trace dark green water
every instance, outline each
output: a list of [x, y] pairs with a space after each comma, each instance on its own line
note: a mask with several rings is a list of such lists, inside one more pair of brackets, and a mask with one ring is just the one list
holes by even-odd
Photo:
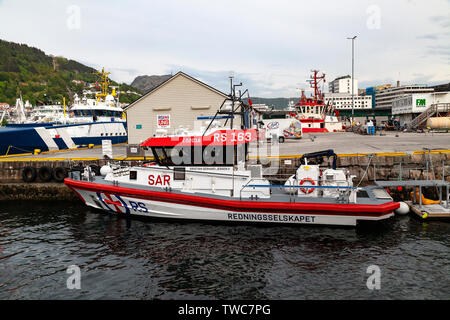
[[[127, 219], [90, 209], [79, 203], [37, 202], [3, 202], [0, 211], [0, 299], [314, 299], [450, 299], [450, 222], [420, 222], [411, 217], [397, 217], [377, 228], [364, 229], [317, 227], [234, 225]], [[69, 265], [78, 265], [81, 270], [81, 289], [67, 289], [66, 282], [69, 276], [66, 272]], [[381, 271], [381, 289], [369, 290], [366, 285], [369, 265], [378, 265]]]

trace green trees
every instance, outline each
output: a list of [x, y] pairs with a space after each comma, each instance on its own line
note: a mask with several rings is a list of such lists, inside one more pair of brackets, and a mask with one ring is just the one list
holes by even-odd
[[[86, 86], [83, 84], [94, 83], [99, 79], [94, 75], [95, 69], [84, 65], [73, 60], [66, 59], [62, 57], [54, 57], [46, 55], [43, 51], [23, 44], [19, 44], [0, 40], [0, 102], [5, 102], [13, 106], [17, 97], [21, 94], [24, 101], [29, 100], [33, 106], [37, 103], [58, 102], [62, 103], [63, 97], [66, 97], [66, 103], [71, 103], [73, 98], [73, 92], [81, 95]], [[121, 94], [120, 99], [123, 102], [132, 102], [140, 96], [138, 95], [129, 95]], [[125, 91], [129, 90], [140, 93], [136, 89], [124, 84], [120, 84], [121, 91]], [[74, 81], [72, 80], [78, 80], [83, 82]], [[118, 85], [115, 81], [111, 82]]]

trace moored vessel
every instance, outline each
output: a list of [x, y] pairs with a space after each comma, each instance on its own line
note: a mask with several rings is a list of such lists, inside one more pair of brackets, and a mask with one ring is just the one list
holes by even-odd
[[321, 81], [325, 82], [325, 74], [318, 75], [319, 71], [317, 70], [312, 70], [313, 73], [308, 81], [311, 87], [314, 91], [313, 95], [309, 98], [307, 98], [303, 90], [300, 100], [294, 105], [288, 106], [292, 111], [288, 113], [288, 117], [297, 119], [301, 122], [303, 133], [328, 132], [332, 132], [341, 131], [343, 128], [342, 123], [339, 119], [339, 112], [328, 104], [324, 103], [323, 94], [319, 87]]
[[335, 159], [335, 154], [330, 150], [305, 156], [297, 172], [282, 185], [272, 185], [263, 175], [262, 164], [250, 164], [247, 157], [250, 144], [258, 141], [258, 128], [252, 128], [244, 118], [251, 110], [251, 106], [245, 104], [232, 92], [227, 99], [231, 100], [231, 111], [220, 108], [211, 121], [215, 121], [216, 116], [241, 117], [240, 128], [236, 130], [231, 120], [229, 129], [221, 128], [205, 130], [203, 135], [162, 136], [150, 138], [140, 145], [153, 153], [153, 162], [132, 166], [125, 166], [118, 163], [111, 163], [101, 168], [100, 172], [95, 172], [89, 167], [73, 169], [64, 181], [88, 206], [120, 214], [173, 219], [189, 219], [200, 220], [335, 225], [354, 226], [363, 221], [378, 221], [390, 218], [399, 206], [384, 189], [375, 186], [367, 187], [353, 186], [353, 177], [345, 170], [336, 168], [334, 160], [330, 168], [324, 169], [318, 164], [325, 155]]
[[112, 144], [127, 143], [127, 134], [126, 121], [114, 90], [108, 94], [108, 74], [103, 70], [97, 74], [102, 78], [102, 91], [96, 95], [96, 99], [74, 97], [74, 103], [70, 109], [66, 111], [64, 106], [58, 105], [37, 107], [28, 119], [22, 111], [21, 121], [8, 125], [0, 131], [0, 155], [6, 155], [28, 153], [32, 153], [36, 150], [43, 151], [55, 151], [102, 144], [102, 140], [111, 140]]

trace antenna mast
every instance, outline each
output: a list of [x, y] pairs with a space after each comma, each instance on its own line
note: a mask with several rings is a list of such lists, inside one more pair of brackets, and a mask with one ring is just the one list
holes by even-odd
[[323, 80], [324, 83], [325, 81], [325, 75], [323, 72], [322, 75], [318, 76], [319, 70], [311, 70], [313, 73], [307, 81], [308, 82], [310, 83], [311, 88], [315, 89], [314, 90], [314, 98], [313, 96], [314, 102], [317, 102], [319, 100], [323, 100], [323, 98], [321, 90], [319, 88], [319, 83]]

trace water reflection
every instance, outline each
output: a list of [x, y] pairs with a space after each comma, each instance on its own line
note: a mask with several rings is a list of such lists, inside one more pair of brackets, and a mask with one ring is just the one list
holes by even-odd
[[[426, 297], [450, 298], [448, 223], [430, 223], [425, 227], [419, 222], [408, 217], [400, 217], [374, 228], [348, 228], [269, 226], [168, 221], [124, 218], [89, 209], [78, 203], [37, 203], [5, 204], [0, 211], [0, 299], [30, 298], [65, 299], [171, 299], [175, 298], [218, 299], [322, 299], [403, 298]], [[379, 265], [383, 272], [382, 290], [375, 292], [366, 289], [366, 268], [373, 263]], [[82, 289], [78, 291], [68, 290], [65, 285], [67, 277], [65, 270], [71, 263], [80, 266], [82, 273]]]

